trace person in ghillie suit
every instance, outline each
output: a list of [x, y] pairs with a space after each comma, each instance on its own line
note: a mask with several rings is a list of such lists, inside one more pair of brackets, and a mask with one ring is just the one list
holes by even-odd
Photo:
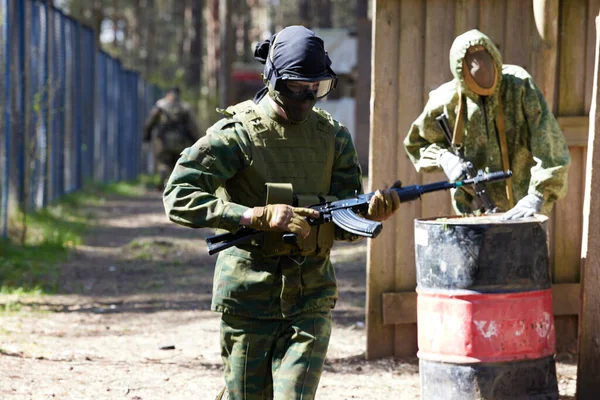
[[[325, 111], [313, 106], [334, 89], [337, 80], [322, 40], [303, 26], [290, 26], [256, 46], [255, 57], [264, 64], [264, 86], [254, 98], [220, 111], [226, 116], [209, 128], [205, 137], [183, 151], [168, 182], [163, 197], [166, 213], [173, 222], [194, 228], [208, 227], [231, 232], [247, 227], [265, 231], [264, 235], [250, 243], [232, 247], [220, 252], [216, 262], [213, 290], [212, 310], [222, 313], [220, 335], [226, 387], [217, 398], [244, 399], [314, 399], [322, 371], [332, 328], [331, 312], [338, 296], [335, 272], [330, 260], [330, 250], [335, 240], [356, 241], [359, 237], [342, 230], [331, 223], [310, 227], [305, 217], [318, 217], [320, 213], [305, 206], [351, 197], [362, 192], [362, 176], [356, 151], [349, 131]], [[395, 190], [385, 189], [377, 192], [370, 202], [366, 218], [379, 221], [387, 219], [399, 208], [400, 200]], [[286, 244], [282, 239], [283, 232], [292, 232], [298, 236], [298, 244]]]
[[152, 150], [155, 158], [156, 168], [160, 177], [158, 188], [162, 191], [171, 172], [182, 150], [190, 146], [201, 137], [194, 113], [189, 105], [180, 98], [180, 89], [176, 87], [168, 90], [165, 96], [157, 101], [147, 119], [144, 128], [144, 142], [152, 142]]
[[[454, 41], [450, 51], [450, 67], [455, 79], [430, 92], [429, 99], [422, 114], [414, 121], [404, 141], [405, 149], [418, 172], [433, 172], [442, 169], [450, 180], [460, 179], [465, 172], [460, 159], [449, 150], [443, 132], [437, 128], [435, 118], [444, 113], [449, 117], [450, 126], [454, 128], [453, 144], [462, 145], [466, 159], [472, 162], [475, 168], [489, 171], [512, 170], [512, 179], [505, 181], [486, 184], [487, 192], [500, 211], [504, 211], [503, 219], [513, 219], [532, 216], [536, 213], [549, 214], [555, 201], [565, 196], [567, 189], [567, 177], [570, 160], [569, 151], [562, 133], [542, 94], [527, 71], [518, 66], [502, 64], [500, 53], [491, 40], [480, 31], [473, 29], [457, 37]], [[454, 209], [458, 214], [470, 213], [478, 208], [472, 188], [465, 186], [452, 191]]]

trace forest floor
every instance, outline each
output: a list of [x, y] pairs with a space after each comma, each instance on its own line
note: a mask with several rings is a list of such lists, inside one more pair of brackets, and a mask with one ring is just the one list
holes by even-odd
[[[219, 347], [219, 314], [210, 311], [214, 257], [207, 254], [204, 237], [211, 232], [182, 227], [167, 221], [158, 192], [150, 192], [144, 197], [113, 197], [86, 210], [95, 221], [86, 235], [84, 244], [76, 247], [61, 269], [60, 287], [55, 295], [34, 296], [0, 295], [0, 303], [7, 310], [0, 314], [0, 399], [128, 399], [132, 400], [169, 399], [213, 399], [224, 384]], [[365, 243], [335, 245], [332, 255], [339, 283], [340, 298], [333, 313], [334, 327], [324, 371], [316, 398], [332, 400], [345, 399], [419, 399], [419, 373], [417, 357], [406, 359], [390, 358], [365, 362]], [[576, 359], [571, 355], [562, 355], [557, 363], [561, 399], [574, 399], [576, 370]]]

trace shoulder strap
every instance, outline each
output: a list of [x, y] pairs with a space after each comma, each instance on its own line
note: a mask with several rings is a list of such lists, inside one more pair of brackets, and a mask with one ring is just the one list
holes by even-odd
[[465, 100], [463, 96], [462, 91], [459, 89], [458, 93], [459, 97], [457, 109], [456, 114], [456, 119], [453, 133], [452, 142], [452, 146], [459, 148], [462, 146], [463, 137], [464, 133], [464, 126]]
[[256, 110], [256, 106], [254, 102], [249, 100], [229, 107], [225, 110], [221, 110], [220, 112], [225, 111], [225, 115], [233, 117], [242, 123], [248, 134], [254, 139], [254, 135], [255, 133], [259, 134], [265, 132], [269, 129], [260, 115]]
[[[497, 128], [501, 151], [502, 161], [503, 170], [506, 171], [510, 169], [510, 163], [508, 153], [506, 136], [505, 131], [504, 117], [503, 108], [502, 102], [500, 97], [498, 97], [498, 106], [496, 118], [496, 124]], [[511, 208], [514, 207], [514, 197], [512, 187], [511, 178], [505, 179], [506, 190], [506, 194]]]

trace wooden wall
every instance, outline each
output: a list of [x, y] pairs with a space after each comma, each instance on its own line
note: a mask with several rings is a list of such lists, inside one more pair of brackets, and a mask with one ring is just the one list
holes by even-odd
[[[400, 179], [406, 184], [426, 183], [445, 179], [443, 173], [417, 175], [404, 150], [402, 143], [411, 124], [421, 112], [431, 90], [452, 79], [447, 55], [455, 36], [475, 27], [487, 34], [497, 45], [502, 54], [504, 63], [520, 65], [531, 73], [558, 119], [569, 144], [572, 160], [569, 175], [568, 197], [557, 203], [551, 216], [549, 229], [554, 290], [556, 324], [559, 349], [575, 350], [577, 328], [583, 203], [588, 122], [592, 93], [595, 30], [594, 19], [600, 8], [600, 0], [374, 0], [373, 5], [373, 35], [369, 190], [374, 190]], [[420, 201], [405, 204], [393, 219], [385, 223], [384, 232], [378, 239], [369, 241], [367, 268], [367, 359], [391, 355], [414, 355], [416, 351], [416, 278], [414, 260], [413, 222], [415, 218], [452, 215], [449, 193], [428, 194]]]

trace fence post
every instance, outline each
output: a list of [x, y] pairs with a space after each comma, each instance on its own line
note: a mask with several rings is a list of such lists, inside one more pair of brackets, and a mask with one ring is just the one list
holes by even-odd
[[9, 13], [9, 0], [2, 0], [4, 11], [2, 18], [3, 33], [5, 58], [4, 85], [5, 92], [4, 95], [4, 156], [3, 176], [2, 201], [0, 208], [0, 223], [2, 230], [2, 237], [7, 238], [8, 212], [9, 183], [10, 179], [10, 163], [11, 129], [11, 114], [10, 110], [11, 106], [11, 76], [10, 72], [11, 59], [10, 55], [9, 26], [10, 22]]
[[26, 140], [25, 121], [25, 98], [26, 94], [25, 57], [25, 39], [26, 31], [25, 26], [26, 22], [25, 17], [25, 1], [17, 1], [17, 14], [18, 42], [17, 73], [20, 78], [18, 81], [18, 101], [17, 105], [18, 117], [18, 131], [16, 136], [17, 144], [17, 185], [18, 203], [22, 204], [24, 198], [25, 174], [25, 144]]

